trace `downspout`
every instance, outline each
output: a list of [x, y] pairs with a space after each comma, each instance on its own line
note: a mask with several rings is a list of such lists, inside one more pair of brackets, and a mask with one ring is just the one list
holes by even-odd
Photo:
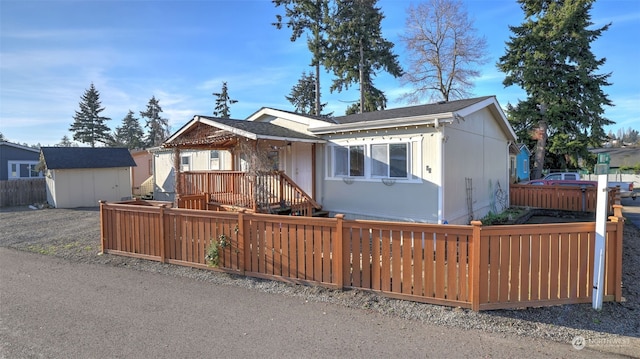
[[434, 125], [436, 129], [440, 131], [440, 157], [439, 161], [440, 175], [440, 182], [438, 188], [438, 224], [442, 224], [447, 220], [444, 218], [445, 212], [444, 190], [445, 176], [445, 133], [444, 135], [445, 129], [443, 125], [440, 130], [440, 124], [438, 119], [435, 119]]
[[[505, 190], [507, 202], [506, 201], [507, 207], [502, 209], [505, 210], [510, 207], [510, 193], [509, 189], [511, 182], [511, 174], [510, 170], [511, 160], [510, 148], [512, 144], [512, 141], [507, 141], [506, 159], [507, 163], [507, 180], [505, 184], [506, 188], [506, 190]], [[514, 163], [515, 168], [514, 168], [516, 180], [518, 178], [517, 165], [518, 167], [517, 160], [517, 155], [515, 160]]]

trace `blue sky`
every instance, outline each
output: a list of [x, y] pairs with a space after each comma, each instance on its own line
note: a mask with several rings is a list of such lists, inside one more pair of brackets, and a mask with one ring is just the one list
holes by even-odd
[[[292, 105], [285, 99], [303, 71], [309, 71], [310, 54], [303, 39], [291, 43], [289, 29], [278, 30], [271, 25], [280, 9], [274, 7], [270, 0], [166, 0], [110, 1], [0, 0], [0, 132], [12, 142], [55, 146], [65, 136], [73, 137], [68, 130], [83, 93], [93, 83], [100, 92], [104, 115], [113, 119], [107, 123], [114, 130], [131, 109], [137, 116], [153, 95], [157, 98], [174, 132], [195, 115], [212, 115], [215, 99], [211, 94], [220, 90], [223, 81], [227, 82], [231, 98], [238, 100], [231, 108], [232, 118], [244, 119], [264, 106], [293, 111]], [[605, 108], [605, 116], [617, 123], [606, 129], [617, 132], [619, 128], [640, 130], [640, 72], [636, 66], [640, 57], [640, 0], [600, 0], [593, 5], [592, 20], [598, 27], [612, 21], [612, 27], [591, 45], [594, 55], [608, 59], [599, 73], [613, 73], [609, 81], [614, 85], [604, 88], [616, 106]], [[494, 65], [505, 52], [505, 43], [510, 35], [508, 26], [522, 24], [522, 12], [515, 0], [463, 0], [479, 34], [487, 38], [490, 62], [481, 68], [482, 76], [475, 81], [474, 95], [496, 95], [502, 107], [526, 97], [518, 87], [503, 88], [503, 75]], [[380, 0], [378, 4], [386, 17], [383, 21], [383, 35], [394, 44], [402, 66], [406, 60], [404, 46], [399, 39], [405, 25], [406, 9], [412, 2], [404, 0]], [[328, 102], [327, 111], [341, 116], [349, 103], [357, 99], [357, 84], [345, 92], [329, 94], [331, 74], [322, 72], [322, 102]], [[381, 73], [375, 80], [375, 85], [387, 94], [389, 108], [407, 106], [398, 97], [406, 91], [397, 79]]]

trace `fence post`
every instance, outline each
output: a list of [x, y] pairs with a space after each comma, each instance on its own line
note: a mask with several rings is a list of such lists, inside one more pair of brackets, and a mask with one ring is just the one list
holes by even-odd
[[107, 202], [103, 200], [99, 200], [100, 212], [100, 219], [101, 239], [101, 252], [99, 253], [104, 254], [105, 252], [105, 246], [106, 242], [105, 235], [106, 231], [105, 226], [106, 226], [104, 216], [104, 204]]
[[622, 210], [623, 206], [618, 203], [620, 203], [619, 198], [613, 206], [613, 215], [618, 218], [624, 218], [622, 214]]
[[166, 207], [166, 204], [162, 204], [160, 207], [159, 212], [159, 221], [160, 225], [159, 232], [159, 241], [158, 239], [159, 244], [160, 262], [164, 264], [166, 259], [165, 256], [165, 249], [167, 241], [165, 232], [164, 217], [164, 211]]
[[482, 221], [470, 221], [473, 228], [472, 237], [472, 252], [469, 265], [470, 269], [471, 294], [472, 310], [479, 311], [480, 307], [480, 264], [481, 242]]
[[333, 264], [334, 281], [338, 288], [342, 289], [344, 285], [343, 266], [344, 266], [343, 257], [344, 244], [343, 237], [343, 226], [344, 214], [336, 214], [336, 242], [334, 247], [333, 260]]
[[608, 218], [613, 222], [616, 223], [616, 236], [615, 240], [616, 246], [615, 261], [615, 302], [622, 302], [622, 290], [621, 286], [622, 280], [622, 272], [623, 250], [623, 235], [625, 218], [621, 214], [622, 205], [617, 204], [613, 206], [614, 208], [614, 213], [619, 214], [621, 216], [616, 215]]
[[245, 273], [245, 248], [248, 248], [248, 244], [245, 244], [245, 228], [244, 223], [245, 209], [240, 209], [237, 215], [237, 219], [238, 223], [237, 222], [238, 229], [237, 236], [239, 256], [239, 262], [238, 264], [240, 272], [243, 274]]

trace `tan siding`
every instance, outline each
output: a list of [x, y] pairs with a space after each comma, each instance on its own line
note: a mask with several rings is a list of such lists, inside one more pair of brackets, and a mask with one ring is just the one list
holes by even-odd
[[445, 209], [450, 223], [464, 224], [468, 223], [469, 215], [465, 178], [472, 178], [472, 210], [474, 219], [482, 218], [490, 211], [500, 212], [502, 209], [497, 199], [498, 185], [503, 194], [507, 194], [509, 181], [508, 172], [508, 159], [507, 138], [492, 117], [489, 111], [485, 109], [466, 117], [464, 121], [455, 122], [445, 128], [445, 135], [447, 139], [445, 146]]
[[54, 205], [58, 208], [97, 207], [99, 200], [114, 201], [118, 201], [131, 196], [131, 176], [129, 168], [90, 169], [74, 170], [55, 170], [55, 182], [51, 182], [55, 187], [54, 191], [55, 193]]

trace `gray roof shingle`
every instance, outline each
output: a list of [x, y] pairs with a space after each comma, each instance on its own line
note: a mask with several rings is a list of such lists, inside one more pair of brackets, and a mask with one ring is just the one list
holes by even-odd
[[362, 122], [417, 116], [454, 112], [495, 96], [485, 96], [476, 98], [459, 100], [422, 105], [370, 112], [337, 117], [333, 118], [338, 124], [342, 124]]
[[42, 147], [41, 150], [47, 169], [78, 169], [99, 168], [132, 167], [136, 166], [132, 156], [127, 148], [119, 148], [101, 147], [97, 148], [77, 147]]
[[240, 120], [228, 119], [204, 116], [198, 116], [198, 117], [210, 120], [234, 128], [261, 136], [277, 137], [297, 139], [315, 140], [316, 141], [320, 139], [318, 137], [302, 133], [280, 126], [267, 122], [259, 122]]

